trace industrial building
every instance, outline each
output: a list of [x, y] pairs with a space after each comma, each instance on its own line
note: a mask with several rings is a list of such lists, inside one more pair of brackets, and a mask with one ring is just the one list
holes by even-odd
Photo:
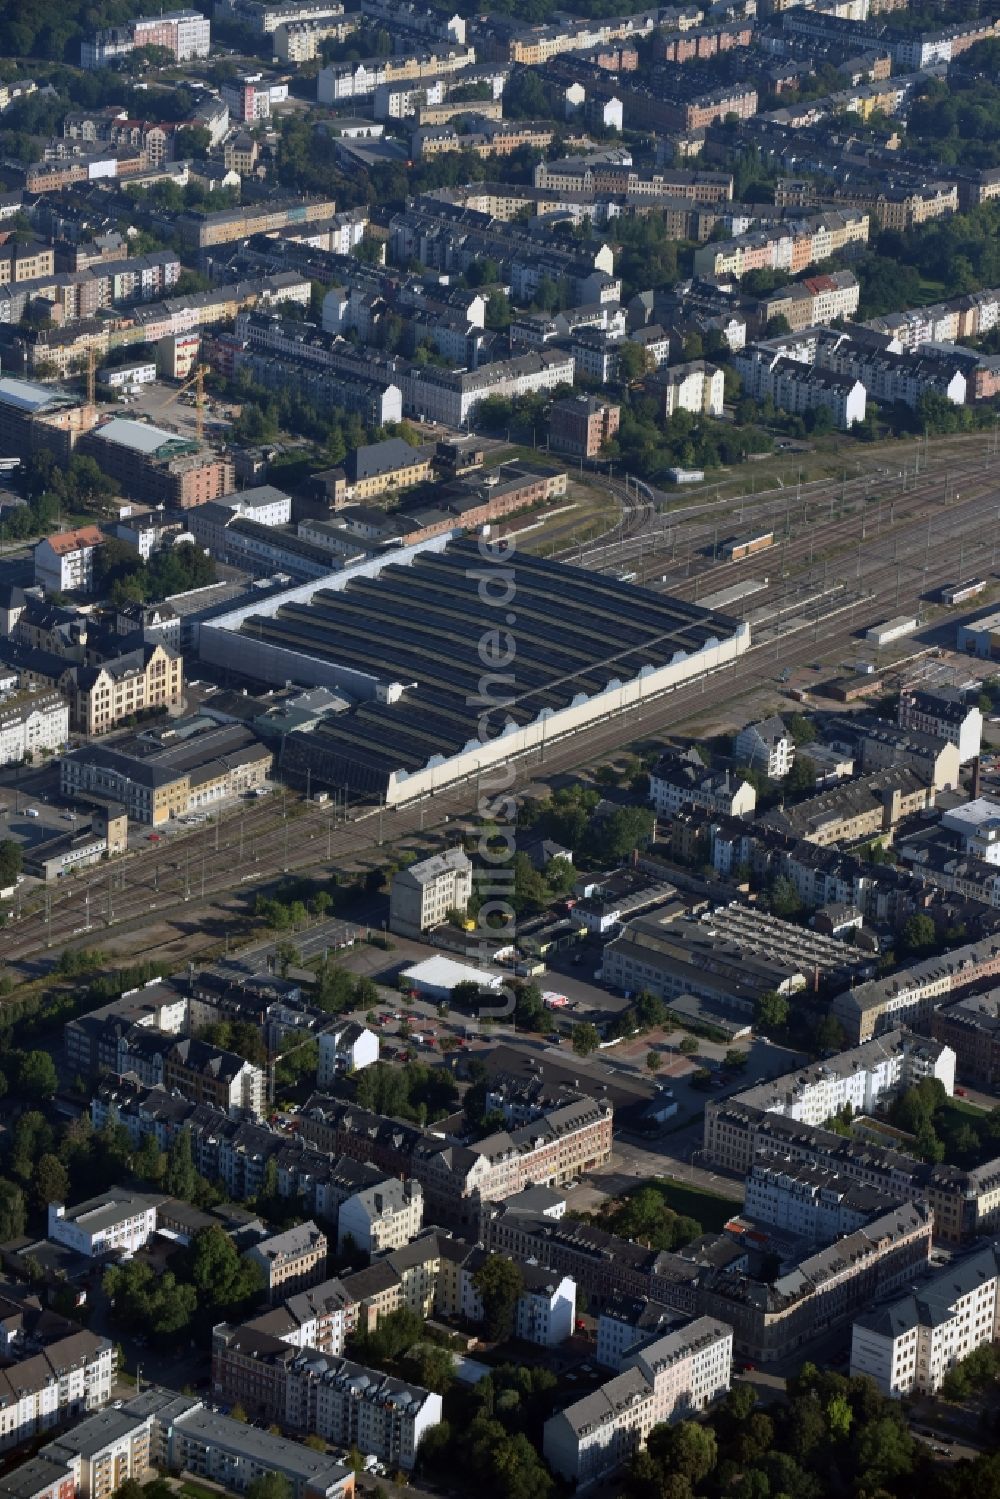
[[332, 688], [354, 700], [354, 708], [284, 741], [281, 766], [289, 777], [340, 787], [392, 806], [422, 796], [533, 749], [543, 750], [554, 741], [737, 660], [749, 646], [750, 626], [692, 604], [549, 560], [513, 552], [481, 539], [441, 536], [230, 612], [202, 625], [199, 650], [205, 661], [275, 685], [288, 680]]
[[62, 793], [70, 798], [84, 793], [111, 797], [123, 804], [134, 821], [153, 827], [262, 786], [272, 765], [272, 754], [246, 726], [233, 724], [217, 725], [204, 718], [170, 726], [158, 733], [117, 741], [113, 747], [90, 745], [63, 757], [60, 763]]

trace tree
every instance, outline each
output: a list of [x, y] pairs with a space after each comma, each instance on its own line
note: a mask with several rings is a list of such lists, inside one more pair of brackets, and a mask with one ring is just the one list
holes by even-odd
[[176, 131], [175, 140], [175, 154], [178, 160], [203, 159], [207, 156], [211, 141], [210, 131], [201, 126], [183, 126]]
[[51, 1203], [65, 1203], [69, 1188], [69, 1175], [66, 1168], [56, 1155], [49, 1153], [42, 1155], [36, 1166], [33, 1184], [35, 1198], [40, 1207], [45, 1208]]
[[263, 1290], [263, 1279], [257, 1263], [240, 1255], [229, 1235], [218, 1225], [199, 1230], [185, 1255], [185, 1274], [199, 1293], [199, 1304], [212, 1314], [225, 1315], [252, 1301]]
[[160, 1148], [153, 1134], [147, 1134], [143, 1139], [133, 1161], [133, 1168], [138, 1176], [145, 1182], [157, 1186], [162, 1183], [167, 1167], [167, 1156]]
[[646, 1068], [650, 1073], [655, 1075], [662, 1068], [662, 1057], [658, 1051], [652, 1049], [647, 1052], [646, 1059]]
[[289, 1480], [281, 1473], [273, 1471], [263, 1474], [251, 1482], [246, 1491], [247, 1499], [291, 1499], [292, 1489]]
[[5, 1178], [0, 1178], [0, 1242], [18, 1238], [24, 1233], [27, 1219], [26, 1206], [23, 1192], [17, 1184]]
[[681, 1054], [688, 1056], [696, 1054], [699, 1049], [699, 1044], [696, 1038], [690, 1035], [684, 1035], [681, 1040], [678, 1048]]
[[190, 1129], [184, 1128], [175, 1136], [170, 1145], [164, 1183], [165, 1190], [173, 1196], [188, 1201], [192, 1200], [197, 1189], [198, 1175], [193, 1161]]
[[36, 1098], [51, 1098], [58, 1089], [58, 1075], [52, 1058], [47, 1051], [34, 1050], [24, 1054], [20, 1063], [17, 1080], [20, 1091]]
[[510, 1336], [513, 1328], [516, 1305], [524, 1289], [522, 1273], [517, 1264], [498, 1254], [491, 1254], [473, 1274], [473, 1283], [483, 1302], [485, 1335], [492, 1341], [502, 1341]]
[[812, 743], [817, 739], [817, 730], [815, 725], [810, 719], [799, 713], [795, 713], [789, 716], [786, 726], [797, 748]]
[[12, 839], [2, 839], [0, 843], [0, 889], [5, 889], [14, 884], [23, 867], [23, 858], [21, 846]]
[[831, 1437], [836, 1441], [845, 1441], [849, 1435], [853, 1418], [853, 1413], [849, 1401], [841, 1394], [835, 1394], [828, 1403], [826, 1410], [826, 1417]]
[[797, 754], [790, 771], [785, 778], [784, 785], [787, 791], [791, 793], [807, 793], [815, 791], [816, 787], [818, 774], [815, 761], [805, 754]]
[[415, 1361], [417, 1382], [422, 1387], [444, 1396], [449, 1391], [455, 1381], [455, 1366], [453, 1356], [448, 1349], [431, 1344], [421, 1349], [419, 1356]]
[[656, 817], [651, 808], [623, 805], [591, 826], [589, 842], [595, 857], [603, 861], [619, 859], [632, 854], [636, 848], [645, 848], [652, 840], [655, 831]]
[[673, 1471], [688, 1479], [696, 1487], [715, 1467], [718, 1454], [715, 1433], [710, 1427], [689, 1420], [680, 1422], [673, 1426], [656, 1426], [650, 1433], [647, 1446], [651, 1454], [661, 1462], [668, 1471]]
[[600, 1042], [600, 1037], [596, 1028], [593, 1024], [585, 1022], [574, 1026], [571, 1038], [572, 1049], [576, 1055], [585, 1058], [591, 1055], [598, 1049]]
[[787, 999], [776, 991], [765, 991], [757, 997], [755, 1008], [755, 1028], [769, 1034], [784, 1027], [788, 1020], [790, 1009]]
[[639, 1024], [643, 1029], [650, 1029], [663, 1026], [667, 1016], [667, 1007], [659, 997], [654, 995], [647, 990], [643, 990], [638, 995], [635, 1002], [636, 1017]]
[[769, 904], [772, 914], [780, 918], [788, 920], [800, 915], [803, 909], [803, 903], [794, 884], [786, 876], [779, 876], [773, 883], [769, 896]]
[[908, 918], [904, 925], [898, 941], [898, 949], [901, 955], [921, 952], [935, 946], [937, 941], [936, 927], [931, 917], [923, 913], [916, 913]]
[[626, 340], [620, 344], [618, 351], [619, 372], [622, 383], [627, 386], [636, 384], [652, 371], [653, 361], [650, 351], [639, 344]]

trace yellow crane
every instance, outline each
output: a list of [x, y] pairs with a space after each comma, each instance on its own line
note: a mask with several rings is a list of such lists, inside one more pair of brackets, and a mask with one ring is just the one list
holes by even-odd
[[196, 433], [199, 442], [203, 441], [204, 433], [204, 378], [210, 371], [210, 367], [204, 364], [198, 364], [191, 374], [165, 403], [165, 407], [170, 405], [192, 386], [195, 390], [195, 413]]

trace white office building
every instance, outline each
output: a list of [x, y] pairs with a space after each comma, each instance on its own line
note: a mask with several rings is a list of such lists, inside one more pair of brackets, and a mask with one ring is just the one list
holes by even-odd
[[48, 1237], [89, 1258], [97, 1258], [110, 1253], [118, 1253], [128, 1257], [144, 1246], [156, 1229], [158, 1208], [163, 1198], [143, 1195], [112, 1187], [107, 1193], [68, 1208], [63, 1203], [50, 1203], [48, 1207]]

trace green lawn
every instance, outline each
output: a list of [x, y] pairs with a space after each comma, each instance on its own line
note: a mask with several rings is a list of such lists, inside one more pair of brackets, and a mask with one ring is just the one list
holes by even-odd
[[184, 1481], [179, 1491], [183, 1499], [220, 1499], [218, 1490], [208, 1488], [191, 1481]]
[[706, 1232], [721, 1230], [729, 1219], [741, 1210], [737, 1202], [688, 1183], [684, 1183], [672, 1178], [656, 1178], [642, 1185], [654, 1188], [664, 1199], [668, 1207], [677, 1213], [698, 1220]]

